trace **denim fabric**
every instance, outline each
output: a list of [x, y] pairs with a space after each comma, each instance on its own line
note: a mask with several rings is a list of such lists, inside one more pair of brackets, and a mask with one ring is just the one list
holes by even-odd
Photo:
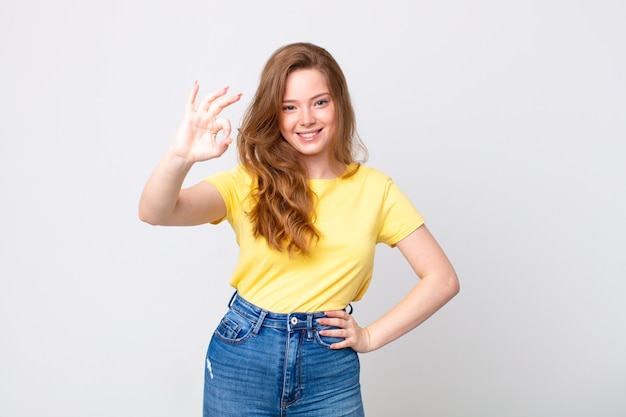
[[360, 367], [357, 353], [351, 349], [331, 350], [330, 345], [342, 339], [320, 336], [319, 331], [331, 327], [319, 325], [316, 321], [324, 313], [303, 313], [281, 314], [264, 311], [235, 294], [228, 311], [219, 324], [209, 344], [205, 366], [204, 417], [263, 416], [281, 417], [294, 416], [319, 417], [355, 417], [364, 416], [359, 379]]

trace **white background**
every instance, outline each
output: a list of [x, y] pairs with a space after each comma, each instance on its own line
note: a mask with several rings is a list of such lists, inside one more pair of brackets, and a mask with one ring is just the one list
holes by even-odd
[[[618, 417], [626, 415], [626, 256], [626, 151], [626, 4], [620, 0], [520, 1], [287, 1], [113, 0], [90, 1], [0, 0], [0, 417], [77, 417], [200, 416], [204, 355], [211, 334], [233, 290], [227, 285], [238, 251], [229, 225], [161, 229], [140, 223], [136, 208], [143, 184], [172, 139], [194, 79], [200, 82], [203, 94], [228, 84], [245, 96], [225, 114], [237, 125], [255, 89], [263, 63], [278, 46], [295, 41], [310, 41], [327, 48], [346, 72], [357, 113], [360, 133], [371, 153], [369, 164], [391, 175], [417, 206], [456, 267], [463, 287], [459, 296], [417, 330], [381, 350], [361, 356], [364, 399], [368, 416], [491, 417]], [[363, 301], [354, 304], [356, 318], [365, 325], [394, 304], [416, 281], [397, 250], [379, 247], [373, 285]], [[189, 175], [189, 184], [237, 162], [233, 148], [224, 158], [197, 166]]]

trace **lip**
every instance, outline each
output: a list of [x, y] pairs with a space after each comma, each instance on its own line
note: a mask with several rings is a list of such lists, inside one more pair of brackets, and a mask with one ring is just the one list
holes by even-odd
[[315, 130], [302, 132], [296, 132], [299, 138], [306, 141], [310, 141], [316, 139], [322, 131], [324, 129], [319, 129]]

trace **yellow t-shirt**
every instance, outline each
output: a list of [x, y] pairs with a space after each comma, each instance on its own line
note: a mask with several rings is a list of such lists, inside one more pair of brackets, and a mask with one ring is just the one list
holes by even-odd
[[393, 246], [423, 224], [424, 220], [412, 204], [389, 177], [370, 167], [360, 166], [354, 176], [329, 180], [319, 179], [310, 180], [310, 186], [317, 196], [315, 225], [320, 233], [320, 241], [313, 247], [310, 256], [293, 255], [270, 248], [264, 238], [254, 238], [248, 214], [251, 202], [248, 196], [255, 183], [245, 169], [240, 165], [228, 171], [221, 172], [204, 179], [216, 187], [225, 201], [227, 212], [226, 218], [233, 228], [241, 252], [230, 282], [243, 298], [260, 307], [278, 313], [326, 311], [345, 308], [350, 302], [361, 299], [368, 287], [372, 277], [375, 247], [378, 242]]

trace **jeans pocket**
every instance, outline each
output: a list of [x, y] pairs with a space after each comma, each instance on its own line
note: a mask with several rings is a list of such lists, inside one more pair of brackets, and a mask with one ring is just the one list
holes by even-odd
[[215, 331], [215, 336], [224, 342], [232, 344], [243, 343], [250, 335], [254, 326], [253, 322], [231, 310], [229, 310], [219, 323]]
[[327, 326], [321, 326], [316, 329], [314, 333], [314, 337], [316, 341], [320, 346], [330, 349], [332, 344], [342, 342], [345, 338], [341, 338], [329, 336], [322, 336], [319, 331], [328, 330], [340, 329], [339, 327]]

